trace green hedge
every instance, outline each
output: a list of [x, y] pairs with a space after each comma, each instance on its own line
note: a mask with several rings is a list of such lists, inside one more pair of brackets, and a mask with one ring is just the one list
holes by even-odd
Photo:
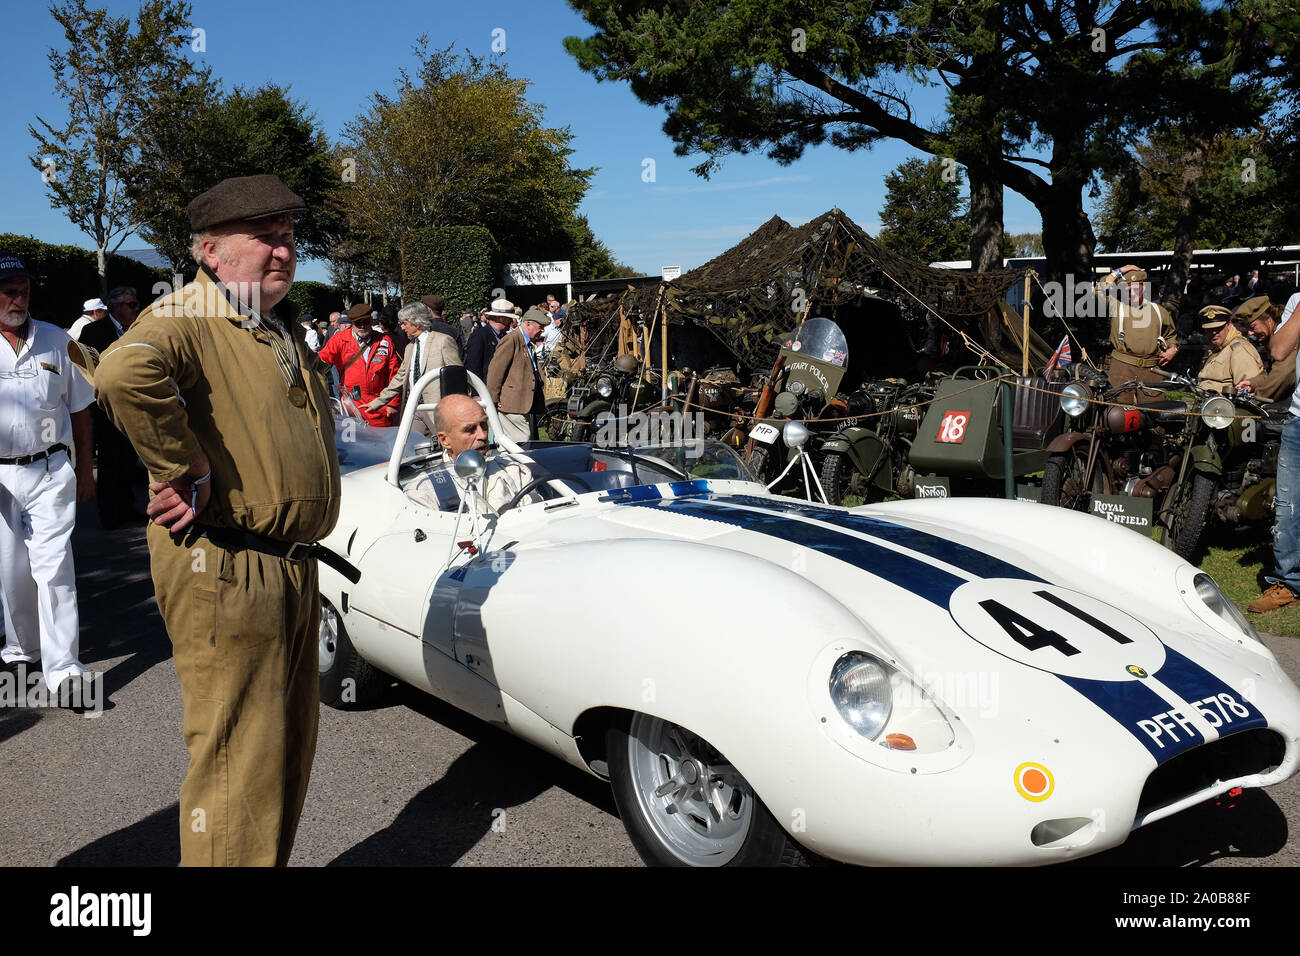
[[[288, 294], [287, 298], [298, 306], [300, 316], [309, 313], [317, 320], [327, 319], [331, 312], [344, 312], [344, 291], [334, 286], [321, 282], [300, 280], [294, 282]], [[350, 301], [361, 301], [363, 296], [353, 291], [348, 297]]]
[[475, 309], [490, 302], [492, 288], [500, 285], [499, 278], [502, 260], [500, 247], [487, 229], [480, 226], [450, 226], [413, 229], [404, 234], [402, 246], [402, 267], [403, 299], [409, 304], [428, 294], [441, 294], [447, 301], [446, 315], [455, 315], [466, 309]]
[[[33, 275], [32, 315], [64, 328], [69, 327], [81, 314], [83, 301], [102, 295], [95, 251], [68, 245], [57, 245], [14, 234], [0, 234], [0, 250], [16, 253]], [[107, 262], [107, 288], [125, 285], [134, 287], [142, 302], [153, 301], [155, 284], [165, 282], [169, 292], [173, 278], [170, 270], [152, 268], [127, 257], [110, 255]]]

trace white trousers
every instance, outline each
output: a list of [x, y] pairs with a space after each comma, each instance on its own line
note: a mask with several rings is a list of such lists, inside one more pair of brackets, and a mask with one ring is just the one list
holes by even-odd
[[66, 452], [61, 451], [44, 460], [25, 465], [0, 465], [0, 594], [3, 600], [6, 635], [0, 657], [6, 662], [33, 662], [39, 657], [47, 687], [54, 693], [64, 679], [87, 672], [79, 660], [79, 619], [74, 566], [70, 540], [76, 516], [76, 474]]

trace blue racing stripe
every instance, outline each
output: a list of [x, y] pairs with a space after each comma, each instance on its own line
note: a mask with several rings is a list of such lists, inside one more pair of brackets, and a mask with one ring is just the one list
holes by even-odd
[[978, 576], [988, 578], [995, 577], [1039, 581], [1043, 579], [991, 555], [941, 537], [878, 518], [852, 514], [817, 505], [791, 500], [779, 500], [743, 495], [715, 499], [722, 503], [731, 502], [802, 515], [873, 536], [927, 555]]
[[[1201, 711], [1207, 711], [1225, 722], [1218, 729], [1221, 736], [1249, 729], [1268, 726], [1268, 720], [1238, 692], [1200, 665], [1166, 645], [1166, 662], [1154, 676], [1185, 700], [1194, 705], [1201, 702]], [[1226, 695], [1230, 701], [1248, 712], [1245, 716], [1238, 715], [1220, 695]], [[1220, 702], [1215, 703], [1209, 699], [1214, 698]]]
[[1150, 723], [1153, 717], [1168, 711], [1173, 707], [1141, 680], [1102, 681], [1058, 675], [1060, 679], [1106, 712], [1142, 743], [1159, 764], [1184, 751], [1204, 743], [1204, 737], [1193, 727], [1169, 722], [1177, 727], [1172, 733], [1156, 726], [1155, 735], [1142, 728], [1142, 721]]
[[770, 512], [743, 511], [719, 506], [709, 501], [696, 498], [630, 501], [626, 503], [718, 522], [778, 538], [820, 552], [878, 576], [945, 609], [952, 593], [964, 580], [920, 560], [883, 547], [799, 520]]

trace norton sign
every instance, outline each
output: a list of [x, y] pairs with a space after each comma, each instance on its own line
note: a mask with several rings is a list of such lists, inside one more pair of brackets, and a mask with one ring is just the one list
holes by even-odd
[[504, 267], [504, 285], [511, 286], [544, 285], [567, 283], [571, 281], [571, 261], [552, 261], [550, 262], [506, 263]]
[[1153, 504], [1152, 500], [1120, 495], [1107, 495], [1099, 494], [1092, 497], [1089, 508], [1091, 513], [1114, 523], [1122, 525], [1147, 536], [1152, 533]]

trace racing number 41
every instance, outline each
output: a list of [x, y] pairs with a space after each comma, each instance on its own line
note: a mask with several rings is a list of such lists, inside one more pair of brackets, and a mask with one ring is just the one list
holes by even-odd
[[[1018, 612], [993, 599], [980, 601], [980, 606], [1003, 628], [1012, 639], [1028, 650], [1035, 651], [1045, 647], [1053, 647], [1066, 657], [1080, 653], [1079, 649], [1070, 644], [1061, 634], [1036, 623]], [[1069, 613], [1120, 644], [1132, 643], [1131, 639], [1109, 625], [1048, 591], [1038, 590], [1033, 594]]]
[[970, 411], [949, 411], [941, 418], [938, 441], [942, 443], [963, 443], [967, 426], [969, 422]]

